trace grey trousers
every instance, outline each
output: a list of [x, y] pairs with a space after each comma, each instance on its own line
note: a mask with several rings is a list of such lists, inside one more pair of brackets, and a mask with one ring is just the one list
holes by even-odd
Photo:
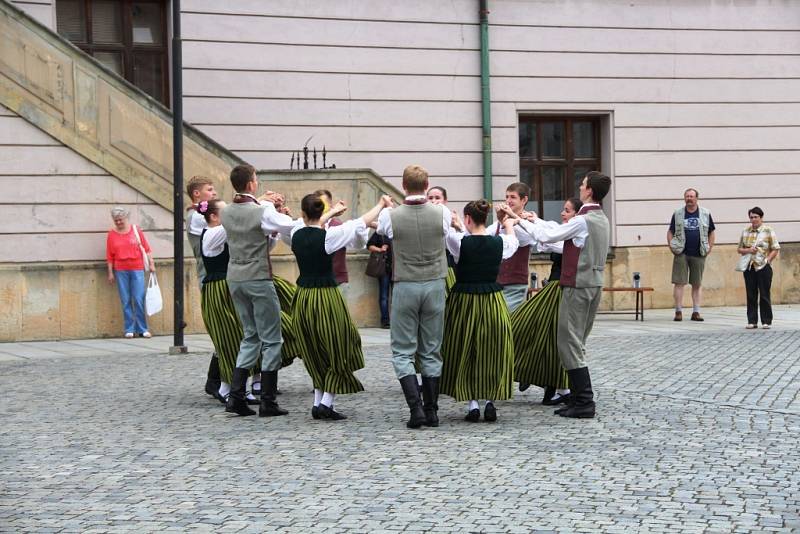
[[442, 368], [441, 348], [444, 325], [445, 299], [445, 278], [422, 282], [395, 282], [391, 302], [391, 316], [390, 331], [394, 370], [398, 379], [415, 374], [415, 355], [419, 356], [422, 375], [426, 377], [440, 377]]
[[566, 370], [570, 370], [587, 367], [585, 345], [587, 339], [591, 331], [602, 294], [602, 287], [582, 288], [563, 287], [562, 298], [560, 305], [557, 330], [557, 346], [562, 365]]
[[243, 326], [244, 336], [240, 344], [240, 348], [236, 362], [236, 367], [249, 369], [255, 364], [260, 355], [262, 358], [261, 367], [262, 371], [275, 371], [281, 367], [281, 350], [283, 342], [281, 334], [280, 317], [280, 305], [274, 285], [271, 280], [252, 280], [239, 282], [228, 281], [229, 289], [238, 315]]
[[523, 284], [515, 284], [503, 286], [503, 295], [509, 309], [509, 313], [514, 311], [525, 301], [527, 294], [528, 286]]

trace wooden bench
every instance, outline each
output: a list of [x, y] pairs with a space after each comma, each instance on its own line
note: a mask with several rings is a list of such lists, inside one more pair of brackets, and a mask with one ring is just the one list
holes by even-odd
[[[654, 291], [654, 287], [604, 287], [603, 292], [635, 292], [635, 311], [618, 311], [614, 310], [608, 311], [601, 311], [597, 314], [634, 314], [636, 322], [639, 320], [644, 321], [644, 293]], [[541, 288], [528, 288], [528, 295], [529, 299], [533, 292], [538, 292]]]

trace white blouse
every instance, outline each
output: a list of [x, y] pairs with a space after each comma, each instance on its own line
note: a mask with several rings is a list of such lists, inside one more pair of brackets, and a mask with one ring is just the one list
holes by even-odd
[[[202, 239], [202, 253], [207, 257], [214, 257], [219, 255], [223, 252], [225, 243], [227, 242], [227, 234], [224, 227], [221, 224], [214, 227], [209, 227]], [[269, 235], [269, 250], [271, 251], [276, 245], [279, 239], [279, 235]]]
[[[325, 252], [330, 255], [342, 248], [352, 249], [364, 249], [368, 240], [368, 228], [362, 217], [357, 219], [349, 220], [338, 226], [326, 228], [325, 247]], [[307, 227], [303, 219], [297, 219], [291, 231], [291, 238], [299, 229]]]
[[[471, 235], [464, 232], [459, 232], [452, 228], [448, 232], [446, 238], [446, 244], [449, 251], [454, 258], [455, 262], [458, 263], [460, 256], [461, 241], [466, 236]], [[514, 255], [521, 244], [515, 235], [508, 235], [503, 232], [499, 235], [503, 242], [502, 260], [505, 260]], [[488, 233], [485, 235], [494, 235]]]

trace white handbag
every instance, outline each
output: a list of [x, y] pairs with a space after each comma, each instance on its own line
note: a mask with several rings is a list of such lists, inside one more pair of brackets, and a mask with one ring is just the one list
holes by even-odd
[[735, 271], [742, 272], [747, 271], [750, 265], [752, 258], [752, 254], [745, 254], [740, 256], [740, 257], [736, 264]]
[[145, 297], [145, 309], [148, 316], [151, 316], [161, 311], [163, 307], [163, 302], [162, 297], [155, 272], [151, 272], [149, 276], [148, 284]]

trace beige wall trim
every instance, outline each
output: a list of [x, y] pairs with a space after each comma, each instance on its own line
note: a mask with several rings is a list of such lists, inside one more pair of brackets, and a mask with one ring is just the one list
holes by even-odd
[[[169, 111], [137, 88], [104, 67], [70, 43], [5, 0], [0, 0], [0, 102], [30, 122], [168, 210], [172, 210], [172, 117]], [[219, 182], [222, 194], [228, 189], [228, 177], [231, 167], [241, 163], [241, 159], [191, 126], [185, 124], [184, 149], [185, 178], [198, 174], [209, 176]]]

